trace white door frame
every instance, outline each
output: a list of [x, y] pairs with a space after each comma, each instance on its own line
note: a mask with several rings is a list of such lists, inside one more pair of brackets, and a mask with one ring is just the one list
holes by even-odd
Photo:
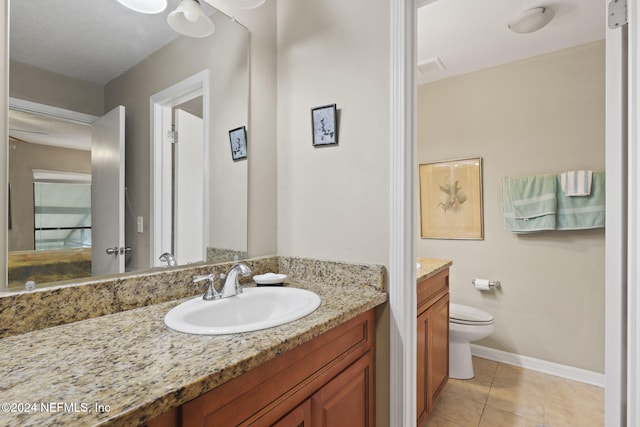
[[627, 257], [626, 196], [627, 190], [626, 179], [627, 169], [625, 165], [627, 137], [627, 110], [626, 99], [627, 87], [626, 80], [618, 77], [626, 73], [627, 62], [626, 39], [627, 28], [607, 29], [606, 40], [606, 167], [607, 174], [606, 187], [606, 256], [605, 299], [605, 426], [625, 426], [626, 414], [626, 368], [625, 351], [626, 311], [623, 307], [626, 300], [626, 271]]
[[[166, 196], [170, 191], [172, 184], [171, 174], [162, 171], [171, 171], [171, 144], [169, 140], [169, 132], [171, 128], [173, 107], [199, 96], [203, 96], [203, 109], [204, 159], [208, 159], [209, 135], [209, 70], [204, 70], [151, 96], [150, 101], [150, 117], [151, 153], [150, 157], [152, 162], [150, 194], [151, 198], [150, 227], [150, 266], [161, 266], [159, 256], [171, 248], [171, 234], [173, 215], [171, 204], [171, 197]], [[203, 234], [208, 237], [208, 205], [205, 203], [203, 219]], [[206, 164], [204, 170], [204, 192], [208, 191], [209, 172]]]
[[[636, 24], [640, 21], [638, 3], [633, 0], [626, 0], [628, 25], [613, 29], [608, 28], [606, 35], [606, 98], [606, 159], [607, 181], [606, 265], [605, 394], [605, 427], [640, 426], [640, 408], [636, 405], [640, 398], [640, 304], [640, 271], [638, 265], [640, 254], [640, 151], [638, 145], [640, 139], [638, 121], [640, 110], [640, 59], [638, 52], [640, 45], [640, 33]], [[604, 0], [605, 7], [610, 1]]]
[[640, 53], [640, 30], [637, 26], [640, 22], [640, 6], [636, 0], [627, 0], [628, 28], [628, 106], [628, 139], [627, 143], [628, 151], [628, 178], [627, 245], [627, 369], [626, 375], [627, 381], [627, 426], [640, 426], [640, 410], [638, 403], [640, 399], [640, 325], [640, 268], [638, 260], [640, 259], [640, 128], [638, 122], [640, 118]]
[[416, 426], [416, 398], [417, 320], [415, 251], [417, 231], [416, 197], [417, 193], [416, 115], [416, 20], [417, 0], [391, 0], [390, 69], [390, 230], [390, 252], [388, 278], [390, 317], [390, 426]]

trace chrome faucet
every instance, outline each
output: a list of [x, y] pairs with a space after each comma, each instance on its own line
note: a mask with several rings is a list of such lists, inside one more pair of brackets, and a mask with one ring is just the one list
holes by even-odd
[[243, 276], [248, 276], [251, 272], [250, 268], [244, 263], [238, 263], [231, 268], [227, 274], [221, 274], [220, 276], [221, 282], [224, 281], [221, 292], [221, 298], [225, 298], [236, 295], [242, 293], [242, 288], [239, 282], [238, 278], [238, 274], [241, 274]]
[[160, 260], [167, 263], [168, 267], [172, 267], [177, 266], [175, 259], [171, 253], [167, 252], [165, 252], [159, 257], [159, 261]]

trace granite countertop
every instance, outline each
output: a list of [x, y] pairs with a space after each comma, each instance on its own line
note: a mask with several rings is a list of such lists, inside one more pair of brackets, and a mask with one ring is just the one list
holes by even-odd
[[386, 301], [386, 293], [374, 287], [362, 285], [336, 287], [325, 284], [292, 281], [286, 284], [315, 291], [322, 299], [321, 307], [306, 317], [282, 326], [255, 332], [216, 336], [197, 336], [172, 331], [164, 325], [163, 318], [167, 311], [187, 299], [166, 302], [0, 339], [0, 393], [1, 401], [0, 426], [95, 425], [137, 425], [197, 397], [223, 383], [281, 354]]
[[432, 277], [444, 270], [448, 268], [453, 264], [451, 260], [436, 259], [430, 258], [417, 258], [417, 263], [420, 263], [420, 268], [417, 269], [416, 276], [416, 283], [423, 281]]

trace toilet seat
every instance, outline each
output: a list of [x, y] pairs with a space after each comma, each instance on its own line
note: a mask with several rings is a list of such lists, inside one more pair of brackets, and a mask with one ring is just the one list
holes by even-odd
[[465, 325], [489, 325], [493, 324], [494, 319], [491, 314], [475, 308], [459, 304], [450, 303], [449, 318], [450, 322], [453, 323]]

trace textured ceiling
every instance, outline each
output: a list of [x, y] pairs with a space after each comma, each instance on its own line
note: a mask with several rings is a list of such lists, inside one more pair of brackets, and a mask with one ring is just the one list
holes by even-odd
[[[418, 63], [439, 57], [446, 68], [418, 75], [419, 84], [585, 43], [605, 38], [605, 2], [598, 0], [483, 0], [423, 0], [418, 13]], [[176, 7], [180, 0], [169, 0], [167, 9], [162, 13], [154, 15], [140, 14], [127, 9], [115, 0], [11, 0], [11, 58], [56, 72], [103, 85], [123, 73], [177, 36], [166, 24], [166, 15]], [[529, 34], [516, 34], [507, 29], [507, 21], [518, 12], [541, 5], [550, 6], [555, 12], [555, 17], [549, 25], [537, 32]], [[216, 10], [205, 2], [201, 2], [208, 16]]]
[[[425, 73], [418, 73], [418, 83], [424, 83], [493, 66], [598, 40], [605, 39], [606, 2], [599, 0], [551, 0], [547, 1], [533, 0], [431, 0], [418, 10], [418, 64], [438, 56], [446, 68]], [[546, 26], [537, 32], [526, 34], [518, 34], [510, 31], [507, 27], [508, 21], [519, 12], [538, 6], [551, 7], [555, 13], [554, 19]]]
[[[180, 0], [168, 0], [168, 7], [164, 12], [152, 15], [137, 13], [123, 6], [115, 0], [10, 0], [10, 55], [12, 59], [65, 75], [103, 85], [120, 75], [178, 36], [167, 24], [166, 16], [179, 5]], [[205, 13], [210, 16], [216, 10], [205, 2], [201, 2]]]
[[[562, 0], [549, 3], [538, 0], [423, 0], [418, 13], [418, 63], [438, 57], [447, 68], [418, 74], [418, 83], [424, 83], [497, 65], [601, 39], [605, 37], [605, 3], [600, 0]], [[115, 0], [11, 0], [10, 54], [13, 59], [55, 72], [104, 85], [177, 37], [176, 33], [166, 24], [166, 15], [178, 5], [180, 0], [168, 0], [169, 5], [163, 13], [154, 15], [140, 14], [127, 9]], [[530, 34], [516, 34], [507, 29], [508, 20], [518, 12], [544, 4], [554, 9], [556, 17], [544, 29]], [[17, 122], [12, 118], [12, 128], [39, 132], [38, 127], [32, 129], [24, 118]], [[202, 6], [208, 16], [214, 13], [215, 9], [203, 1]], [[22, 137], [29, 136], [23, 131]]]

